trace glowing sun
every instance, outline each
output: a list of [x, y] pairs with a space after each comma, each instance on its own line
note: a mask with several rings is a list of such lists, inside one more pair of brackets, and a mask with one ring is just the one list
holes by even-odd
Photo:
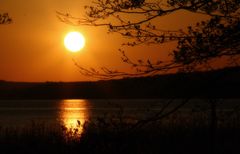
[[85, 39], [83, 35], [81, 33], [77, 32], [70, 32], [65, 36], [64, 40], [64, 44], [67, 49], [72, 52], [77, 52], [81, 50], [85, 45]]

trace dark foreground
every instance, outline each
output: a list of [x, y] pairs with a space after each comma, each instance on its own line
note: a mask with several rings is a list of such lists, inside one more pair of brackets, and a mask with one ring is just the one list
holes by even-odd
[[0, 144], [1, 154], [10, 153], [40, 154], [45, 153], [69, 153], [73, 154], [77, 153], [98, 154], [104, 153], [119, 154], [157, 154], [161, 153], [166, 154], [204, 154], [208, 153], [227, 154], [239, 154], [240, 136], [240, 112], [218, 113], [218, 118], [216, 131], [213, 132], [211, 128], [211, 118], [209, 119], [208, 112], [203, 112], [193, 111], [188, 115], [177, 112], [161, 119], [149, 119], [145, 121], [136, 121], [124, 119], [121, 117], [100, 117], [93, 121], [87, 122], [84, 124], [79, 123], [77, 126], [71, 129], [64, 126], [50, 125], [38, 122], [34, 122], [29, 126], [21, 128], [5, 128], [1, 127], [0, 134]]

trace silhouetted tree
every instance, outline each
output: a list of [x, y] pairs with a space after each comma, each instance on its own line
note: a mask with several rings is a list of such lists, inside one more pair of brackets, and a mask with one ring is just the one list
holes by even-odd
[[12, 19], [9, 17], [8, 13], [3, 13], [1, 14], [0, 12], [0, 24], [8, 24], [12, 23]]
[[[175, 41], [177, 43], [175, 50], [171, 51], [172, 60], [168, 61], [161, 59], [157, 61], [145, 60], [140, 59], [135, 61], [129, 58], [124, 50], [120, 49], [119, 50], [122, 54], [122, 61], [130, 65], [135, 68], [135, 72], [127, 72], [113, 71], [103, 66], [100, 71], [93, 68], [87, 69], [81, 66], [76, 61], [75, 63], [82, 74], [102, 78], [126, 77], [135, 76], [141, 76], [158, 74], [164, 71], [173, 70], [178, 70], [186, 72], [190, 72], [195, 70], [212, 69], [211, 63], [217, 59], [226, 58], [230, 64], [226, 66], [238, 65], [238, 60], [240, 52], [240, 0], [95, 0], [91, 6], [85, 6], [86, 14], [84, 18], [80, 18], [67, 14], [57, 12], [59, 19], [63, 22], [74, 25], [105, 26], [108, 28], [108, 32], [113, 33], [118, 33], [124, 37], [130, 38], [132, 40], [122, 45], [132, 46], [136, 46], [140, 44], [157, 44], [161, 45], [167, 42]], [[194, 26], [189, 26], [179, 30], [160, 29], [157, 20], [158, 18], [175, 13], [180, 10], [184, 10], [189, 12], [206, 15], [206, 20], [197, 22]], [[211, 118], [212, 116], [211, 128], [214, 141], [214, 135], [216, 131], [217, 122], [216, 109], [216, 100], [210, 98], [211, 110]], [[212, 152], [214, 154], [214, 148]]]
[[[240, 52], [239, 34], [240, 24], [239, 22], [240, 18], [240, 0], [168, 0], [164, 1], [140, 0], [95, 0], [92, 6], [85, 6], [86, 12], [86, 16], [83, 18], [74, 17], [68, 14], [57, 12], [59, 19], [66, 23], [76, 25], [101, 26], [106, 26], [109, 32], [118, 33], [133, 40], [122, 45], [135, 46], [141, 44], [161, 44], [172, 41], [176, 41], [177, 43], [176, 49], [171, 52], [172, 60], [167, 62], [163, 59], [154, 62], [150, 60], [145, 61], [141, 59], [134, 61], [128, 57], [124, 50], [120, 49], [119, 50], [122, 54], [122, 61], [129, 64], [135, 68], [135, 72], [127, 72], [113, 71], [107, 68], [103, 67], [99, 70], [85, 68], [76, 63], [81, 72], [85, 75], [97, 77], [106, 77], [108, 78], [130, 76], [137, 76], [157, 74], [170, 69], [179, 69], [182, 71], [191, 71], [195, 69], [202, 69], [207, 67], [205, 66], [211, 67], [211, 61], [218, 58], [227, 57], [229, 61], [238, 64], [236, 60]], [[184, 29], [177, 30], [159, 29], [157, 19], [163, 16], [166, 16], [175, 13], [180, 10], [184, 10], [199, 14], [204, 14], [209, 18], [204, 21], [199, 22], [194, 26], [189, 26]], [[133, 17], [138, 16], [138, 21]]]

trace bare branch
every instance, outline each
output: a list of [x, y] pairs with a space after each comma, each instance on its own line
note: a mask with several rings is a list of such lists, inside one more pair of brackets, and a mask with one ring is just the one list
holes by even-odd
[[[124, 46], [136, 46], [142, 44], [156, 44], [160, 45], [164, 43], [173, 41], [177, 42], [176, 49], [171, 52], [172, 60], [168, 61], [164, 60], [159, 60], [155, 62], [150, 59], [146, 61], [141, 60], [133, 61], [120, 49], [122, 56], [121, 58], [123, 62], [128, 64], [134, 68], [135, 72], [130, 72], [114, 71], [108, 68], [103, 67], [98, 71], [92, 68], [88, 69], [81, 66], [75, 61], [75, 65], [79, 68], [80, 73], [89, 76], [107, 79], [105, 78], [127, 77], [153, 75], [165, 72], [171, 70], [177, 70], [190, 71], [203, 66], [208, 66], [205, 68], [210, 68], [210, 63], [212, 60], [219, 59], [223, 57], [237, 57], [240, 53], [240, 17], [240, 2], [232, 0], [187, 0], [181, 1], [177, 0], [159, 1], [137, 0], [95, 0], [92, 6], [86, 6], [86, 15], [82, 18], [77, 18], [68, 14], [57, 12], [57, 15], [60, 21], [77, 26], [81, 25], [94, 26], [106, 26], [109, 32], [118, 33], [122, 36], [134, 40], [123, 44]], [[199, 22], [194, 26], [190, 26], [183, 30], [175, 30], [161, 29], [154, 25], [152, 21], [164, 16], [174, 13], [180, 10], [185, 10], [206, 15], [210, 17], [210, 19], [205, 21]], [[137, 21], [131, 18], [135, 15], [139, 16]]]

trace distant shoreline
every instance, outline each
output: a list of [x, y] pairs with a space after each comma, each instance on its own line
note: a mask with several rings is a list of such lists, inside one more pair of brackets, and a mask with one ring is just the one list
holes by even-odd
[[88, 82], [35, 82], [18, 82], [0, 81], [0, 100], [9, 99], [141, 99], [176, 98], [240, 98], [240, 67], [234, 67], [215, 71], [191, 73], [186, 74], [182, 73], [177, 74], [161, 75], [150, 77], [127, 78], [115, 80]]

